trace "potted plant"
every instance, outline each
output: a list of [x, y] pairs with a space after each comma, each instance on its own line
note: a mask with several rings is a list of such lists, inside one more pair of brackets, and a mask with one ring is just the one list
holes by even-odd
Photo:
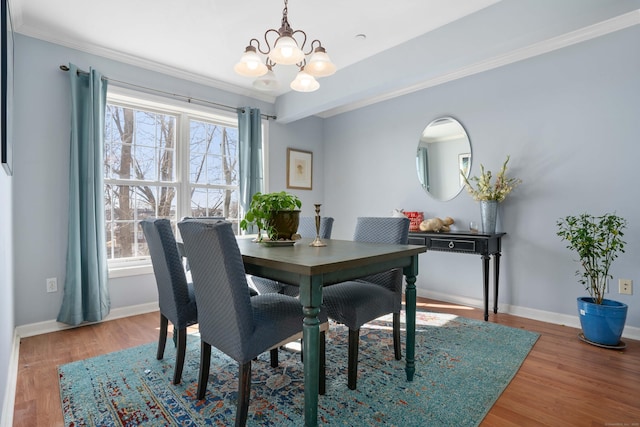
[[622, 239], [624, 235], [623, 230], [627, 225], [627, 220], [614, 214], [607, 213], [601, 216], [594, 216], [590, 214], [585, 213], [575, 216], [568, 216], [557, 221], [557, 234], [562, 240], [567, 242], [567, 248], [577, 252], [582, 269], [576, 271], [579, 281], [589, 293], [589, 297], [578, 297], [578, 310], [584, 337], [587, 341], [606, 346], [615, 346], [619, 344], [626, 319], [627, 305], [623, 303], [604, 298], [608, 279], [613, 278], [609, 271], [612, 263], [624, 250], [626, 242]]
[[290, 240], [292, 236], [296, 233], [299, 222], [299, 216], [302, 203], [298, 197], [284, 191], [279, 192], [265, 193], [258, 192], [254, 194], [249, 208], [239, 225], [242, 230], [247, 230], [250, 226], [255, 225], [258, 229], [258, 236], [257, 241], [263, 241], [262, 231], [265, 231], [269, 240], [277, 240], [281, 239]]

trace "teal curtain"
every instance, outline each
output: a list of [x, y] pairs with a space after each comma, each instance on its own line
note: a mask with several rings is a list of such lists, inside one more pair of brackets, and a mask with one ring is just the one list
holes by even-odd
[[104, 128], [107, 84], [98, 71], [92, 70], [88, 73], [80, 71], [75, 65], [70, 64], [71, 99], [72, 101], [69, 178], [69, 222], [66, 272], [63, 301], [57, 320], [66, 324], [77, 325], [86, 321], [90, 322], [101, 321], [110, 311], [110, 301], [107, 283], [108, 274], [106, 255], [103, 184]]
[[252, 197], [255, 193], [264, 191], [263, 187], [262, 138], [261, 115], [260, 110], [246, 107], [238, 110], [239, 144], [239, 158], [240, 162], [239, 169], [240, 204], [244, 213], [248, 210]]

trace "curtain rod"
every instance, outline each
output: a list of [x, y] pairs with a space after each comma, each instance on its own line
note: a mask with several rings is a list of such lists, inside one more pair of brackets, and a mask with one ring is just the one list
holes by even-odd
[[[235, 111], [239, 109], [243, 109], [243, 107], [235, 107], [206, 100], [184, 95], [168, 92], [153, 88], [151, 88], [140, 85], [122, 81], [115, 79], [102, 76], [103, 79], [107, 81], [111, 81], [128, 86], [142, 89], [170, 96], [176, 98], [181, 98], [185, 100], [189, 103], [195, 101]], [[273, 115], [261, 114], [261, 117], [268, 119], [275, 119], [278, 117]], [[59, 68], [63, 71], [70, 71], [69, 67], [66, 65], [60, 65]], [[89, 74], [88, 72], [82, 70], [78, 70], [76, 73]]]

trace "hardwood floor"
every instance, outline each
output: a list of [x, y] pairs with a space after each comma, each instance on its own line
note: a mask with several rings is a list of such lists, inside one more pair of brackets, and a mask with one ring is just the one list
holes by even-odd
[[[492, 322], [541, 333], [540, 337], [519, 371], [483, 421], [481, 427], [522, 426], [640, 426], [640, 341], [626, 340], [627, 348], [623, 351], [603, 349], [583, 343], [577, 337], [578, 329], [555, 325], [499, 313], [490, 317]], [[56, 366], [62, 364], [158, 340], [159, 314], [155, 312], [74, 329], [21, 339], [14, 419], [14, 427], [63, 426]], [[430, 310], [451, 313], [470, 318], [483, 319], [481, 310], [419, 298], [418, 305]]]

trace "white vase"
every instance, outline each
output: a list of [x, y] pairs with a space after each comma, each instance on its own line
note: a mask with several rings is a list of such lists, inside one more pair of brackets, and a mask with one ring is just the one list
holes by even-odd
[[480, 208], [482, 231], [483, 234], [494, 234], [496, 231], [497, 214], [498, 206], [498, 201], [492, 200], [487, 200], [485, 201], [480, 201]]

